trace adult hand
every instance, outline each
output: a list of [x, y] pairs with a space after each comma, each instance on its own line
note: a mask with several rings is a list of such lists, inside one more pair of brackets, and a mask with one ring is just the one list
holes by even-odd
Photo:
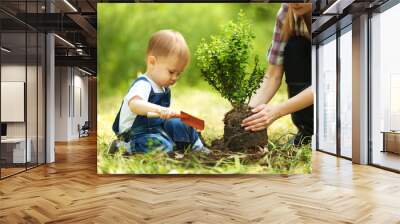
[[241, 126], [246, 128], [245, 129], [245, 130], [258, 131], [262, 130], [266, 128], [274, 122], [274, 121], [282, 116], [280, 105], [272, 105], [262, 104], [252, 109], [252, 111], [254, 114], [248, 117], [243, 120]]

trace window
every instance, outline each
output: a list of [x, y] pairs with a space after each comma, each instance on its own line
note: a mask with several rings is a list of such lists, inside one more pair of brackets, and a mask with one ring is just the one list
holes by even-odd
[[326, 42], [319, 45], [318, 52], [318, 99], [318, 124], [319, 129], [318, 140], [318, 149], [324, 151], [332, 153], [336, 153], [336, 39], [335, 41], [336, 36], [331, 36]]
[[351, 26], [344, 30], [342, 35], [340, 37], [340, 154], [345, 157], [352, 158], [352, 35]]
[[372, 35], [371, 40], [371, 100], [370, 98], [371, 109], [370, 113], [372, 124], [371, 123], [372, 156], [371, 154], [373, 164], [393, 169], [400, 170], [400, 102], [399, 98], [400, 94], [400, 64], [398, 60], [398, 55], [400, 51], [400, 45], [398, 41], [400, 38], [400, 34], [396, 28], [400, 19], [400, 5], [397, 5], [379, 14], [375, 14], [371, 19], [371, 31]]

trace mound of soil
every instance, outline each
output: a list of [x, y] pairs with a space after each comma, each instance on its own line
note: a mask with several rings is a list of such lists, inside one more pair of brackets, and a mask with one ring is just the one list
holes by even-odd
[[225, 115], [224, 122], [224, 134], [223, 139], [213, 141], [212, 148], [220, 149], [222, 150], [227, 149], [231, 151], [242, 151], [250, 148], [263, 147], [267, 144], [268, 140], [267, 131], [266, 129], [259, 131], [255, 132], [249, 131], [245, 131], [241, 124], [242, 120], [251, 115], [252, 113], [248, 106], [243, 106], [241, 107], [235, 108], [230, 111]]

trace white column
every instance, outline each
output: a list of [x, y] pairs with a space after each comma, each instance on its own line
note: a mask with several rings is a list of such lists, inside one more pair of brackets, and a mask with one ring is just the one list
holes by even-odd
[[46, 112], [47, 116], [46, 120], [47, 124], [46, 129], [46, 135], [47, 133], [46, 140], [47, 145], [46, 152], [46, 163], [50, 163], [55, 161], [55, 148], [54, 144], [55, 128], [55, 61], [54, 46], [55, 48], [54, 39], [54, 34], [47, 34], [46, 38], [47, 52], [46, 51], [47, 68], [46, 66], [47, 72], [46, 80], [47, 90], [46, 94], [47, 100], [47, 105]]
[[[55, 162], [55, 147], [54, 143], [55, 129], [55, 45], [54, 34], [50, 33], [46, 35], [46, 163], [50, 163]], [[46, 1], [47, 12], [54, 12], [54, 6], [50, 1]]]
[[368, 38], [368, 15], [361, 15], [361, 16], [353, 20], [352, 28], [353, 32], [352, 39], [353, 52], [352, 57], [352, 65], [353, 63], [352, 71], [353, 75], [352, 84], [352, 93], [353, 97], [352, 106], [352, 159], [354, 163], [363, 164], [368, 164]]

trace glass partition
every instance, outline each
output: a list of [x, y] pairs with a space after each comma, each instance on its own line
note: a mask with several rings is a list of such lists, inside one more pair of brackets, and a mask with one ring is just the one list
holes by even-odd
[[[0, 13], [0, 38], [1, 52], [0, 63], [1, 69], [0, 77], [1, 103], [0, 107], [1, 129], [2, 137], [0, 147], [0, 178], [4, 178], [36, 166], [45, 162], [45, 62], [46, 55], [45, 48], [46, 41], [44, 34], [32, 27], [19, 21], [10, 14]], [[15, 4], [11, 2], [6, 3], [2, 2], [0, 6], [10, 8], [14, 8], [19, 15], [24, 12], [33, 13], [43, 12], [44, 1], [19, 1], [16, 9]]]
[[1, 156], [2, 166], [1, 175], [4, 177], [20, 172], [26, 169], [26, 162], [30, 162], [31, 152], [27, 146], [26, 135], [27, 131], [26, 120], [26, 81], [27, 69], [26, 62], [27, 58], [26, 45], [26, 32], [2, 32], [1, 37], [2, 54], [1, 59], [1, 118], [2, 125], [6, 127], [6, 131], [3, 131], [1, 143]]
[[37, 80], [38, 83], [37, 88], [37, 95], [38, 93], [37, 100], [38, 100], [37, 111], [38, 116], [37, 119], [37, 126], [38, 132], [37, 139], [38, 152], [37, 161], [39, 165], [45, 163], [46, 160], [45, 141], [45, 92], [46, 94], [45, 87], [46, 89], [45, 80], [46, 82], [45, 75], [45, 69], [46, 61], [45, 63], [46, 58], [45, 45], [46, 43], [45, 34], [39, 32], [38, 37], [38, 63], [37, 67], [38, 71]]
[[38, 114], [37, 99], [38, 98], [37, 93], [38, 90], [37, 85], [38, 84], [37, 80], [38, 72], [37, 66], [38, 60], [37, 53], [37, 45], [38, 37], [36, 32], [29, 31], [27, 34], [27, 89], [27, 109], [26, 107], [27, 113], [27, 150], [31, 151], [30, 156], [31, 157], [27, 164], [28, 168], [32, 167], [37, 165], [37, 134], [38, 130], [37, 119]]

